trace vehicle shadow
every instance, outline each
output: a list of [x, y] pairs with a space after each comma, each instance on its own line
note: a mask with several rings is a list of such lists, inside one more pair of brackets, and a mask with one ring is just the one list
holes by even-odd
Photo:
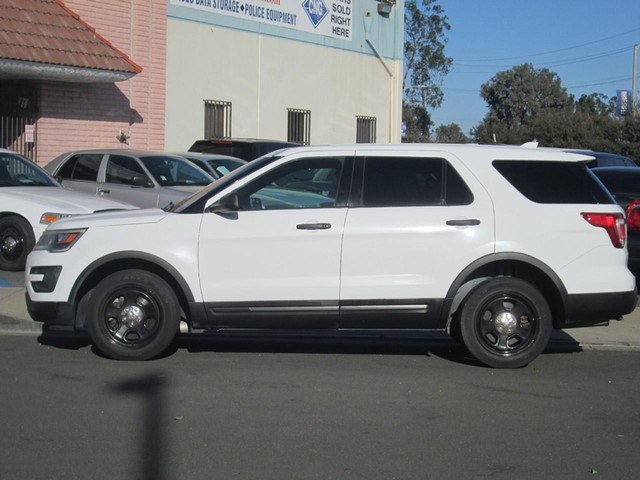
[[42, 333], [37, 340], [42, 345], [49, 346], [66, 350], [78, 350], [91, 345], [91, 341], [88, 335], [77, 333], [67, 333], [47, 330], [43, 329]]
[[185, 349], [191, 353], [206, 353], [227, 352], [250, 353], [325, 354], [358, 355], [403, 355], [435, 357], [461, 364], [485, 368], [470, 355], [464, 346], [444, 334], [432, 334], [416, 336], [361, 335], [341, 334], [332, 335], [275, 333], [271, 334], [223, 333], [201, 335], [183, 335], [175, 342], [174, 349]]
[[[223, 352], [231, 353], [341, 354], [346, 355], [401, 355], [435, 357], [459, 364], [487, 368], [471, 356], [463, 345], [444, 333], [383, 335], [361, 334], [266, 333], [224, 332], [226, 333], [182, 334], [156, 360], [168, 358], [182, 349], [194, 354]], [[77, 350], [88, 347], [99, 357], [108, 358], [92, 345], [88, 335], [71, 335], [45, 331], [38, 339], [39, 344], [67, 350]], [[582, 345], [562, 330], [555, 330], [544, 354], [575, 353], [583, 351]]]

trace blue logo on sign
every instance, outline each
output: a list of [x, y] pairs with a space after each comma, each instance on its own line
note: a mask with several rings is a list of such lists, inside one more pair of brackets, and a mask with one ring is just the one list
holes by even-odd
[[328, 13], [328, 9], [324, 1], [325, 0], [305, 0], [302, 5], [304, 9], [312, 23], [315, 29], [319, 25]]

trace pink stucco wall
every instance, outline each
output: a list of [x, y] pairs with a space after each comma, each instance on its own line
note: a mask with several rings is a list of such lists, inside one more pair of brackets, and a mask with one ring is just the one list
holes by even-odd
[[[52, 82], [43, 82], [40, 97], [41, 117], [37, 124], [38, 163], [45, 164], [62, 152], [75, 149], [104, 147], [155, 150], [164, 150], [166, 46], [167, 0], [107, 0], [100, 2], [93, 0], [64, 0], [65, 5], [74, 12], [114, 46], [143, 68], [142, 72], [129, 80], [115, 83], [79, 84]], [[129, 137], [128, 144], [122, 144], [116, 138], [121, 129]]]

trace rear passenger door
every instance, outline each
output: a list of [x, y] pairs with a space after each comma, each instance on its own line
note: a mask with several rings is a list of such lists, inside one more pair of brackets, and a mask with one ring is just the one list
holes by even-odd
[[341, 274], [341, 328], [428, 328], [439, 316], [439, 308], [456, 276], [474, 260], [493, 252], [494, 226], [492, 203], [487, 193], [458, 159], [448, 154], [421, 157], [377, 154], [357, 156], [352, 195], [344, 232]]
[[98, 186], [98, 175], [104, 155], [101, 153], [81, 153], [70, 156], [58, 170], [55, 175], [59, 182], [66, 187], [73, 190], [96, 195]]

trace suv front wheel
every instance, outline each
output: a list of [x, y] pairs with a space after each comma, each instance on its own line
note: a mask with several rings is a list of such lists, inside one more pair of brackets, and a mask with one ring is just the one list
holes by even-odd
[[545, 299], [536, 287], [520, 279], [508, 277], [489, 279], [475, 287], [464, 301], [459, 318], [460, 337], [471, 354], [483, 364], [496, 368], [517, 368], [527, 365], [537, 357], [547, 346], [552, 330], [551, 312]]
[[88, 313], [88, 332], [95, 346], [108, 357], [119, 360], [147, 360], [158, 356], [173, 342], [179, 330], [180, 310], [176, 295], [168, 284], [160, 277], [150, 272], [132, 269], [114, 273], [103, 279], [94, 289]]

